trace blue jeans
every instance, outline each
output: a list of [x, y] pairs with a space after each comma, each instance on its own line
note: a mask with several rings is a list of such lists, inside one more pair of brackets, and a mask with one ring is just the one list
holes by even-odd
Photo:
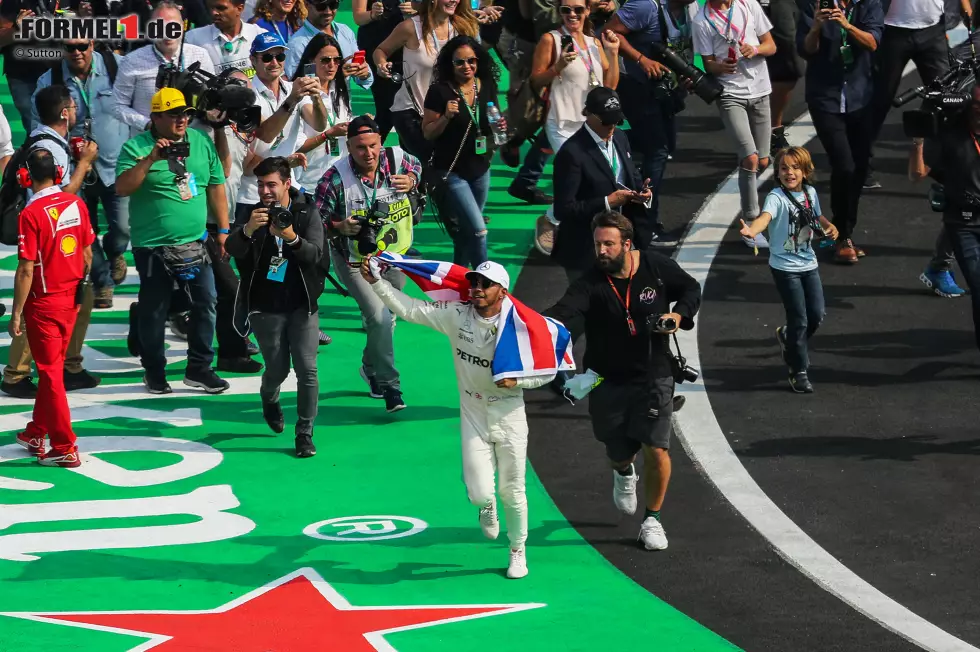
[[27, 79], [8, 77], [7, 82], [11, 96], [21, 119], [25, 134], [29, 135], [32, 130], [32, 115], [31, 98], [37, 87], [37, 79]]
[[[174, 279], [166, 269], [161, 256], [149, 248], [134, 248], [133, 253], [140, 282], [138, 301], [138, 328], [142, 365], [151, 379], [164, 380], [166, 363], [164, 337], [165, 326], [174, 286]], [[179, 282], [182, 290], [190, 295], [190, 319], [188, 331], [188, 351], [187, 372], [210, 369], [214, 356], [213, 344], [216, 318], [216, 293], [213, 271], [210, 265], [204, 265], [198, 275], [192, 280]]]
[[511, 185], [532, 189], [536, 187], [543, 174], [545, 166], [549, 158], [549, 154], [544, 151], [550, 148], [545, 130], [541, 128], [526, 154], [523, 163]]
[[825, 304], [823, 290], [818, 270], [803, 272], [787, 272], [770, 268], [775, 284], [783, 303], [786, 314], [785, 346], [787, 363], [791, 373], [805, 372], [809, 368], [808, 347], [807, 341], [817, 330], [825, 315]]
[[656, 225], [660, 226], [659, 207], [659, 191], [664, 175], [670, 153], [675, 149], [677, 133], [673, 100], [660, 93], [653, 93], [653, 83], [642, 83], [632, 78], [624, 77], [620, 82], [623, 109], [631, 128], [630, 145], [642, 154], [643, 160], [640, 172], [644, 179], [650, 179], [650, 188], [653, 193], [651, 212]]
[[490, 181], [490, 174], [488, 170], [484, 175], [470, 182], [452, 173], [448, 176], [447, 184], [446, 207], [459, 223], [459, 231], [454, 240], [454, 251], [453, 262], [473, 269], [487, 260], [487, 229], [483, 214], [483, 210], [488, 197]]
[[98, 233], [97, 216], [98, 205], [101, 201], [106, 216], [107, 230], [101, 241], [97, 237], [93, 243], [93, 259], [90, 277], [95, 290], [113, 286], [109, 261], [125, 252], [130, 241], [128, 199], [117, 197], [113, 185], [106, 187], [100, 179], [94, 184], [87, 187], [84, 192], [85, 201], [96, 233]]
[[969, 288], [972, 303], [973, 319], [977, 346], [980, 348], [980, 231], [977, 227], [967, 228], [945, 224], [945, 229], [952, 244], [955, 257]]

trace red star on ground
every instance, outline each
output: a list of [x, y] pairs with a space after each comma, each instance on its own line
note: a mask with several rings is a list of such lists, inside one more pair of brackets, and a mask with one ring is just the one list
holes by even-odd
[[209, 611], [97, 612], [93, 613], [8, 613], [4, 615], [146, 637], [151, 640], [134, 648], [132, 652], [152, 649], [156, 652], [313, 652], [325, 651], [348, 652], [393, 652], [394, 648], [383, 639], [385, 634], [457, 621], [515, 612], [545, 606], [537, 603], [502, 605], [413, 606], [364, 607], [351, 605], [313, 569], [305, 568], [278, 579], [231, 602]]

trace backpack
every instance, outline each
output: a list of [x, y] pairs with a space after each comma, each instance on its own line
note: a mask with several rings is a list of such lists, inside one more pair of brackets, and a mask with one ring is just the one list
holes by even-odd
[[[0, 243], [12, 246], [18, 245], [18, 219], [27, 202], [27, 190], [19, 186], [17, 179], [17, 170], [25, 166], [27, 157], [38, 141], [53, 139], [49, 134], [39, 134], [30, 137], [16, 150], [7, 165], [0, 182], [0, 228]], [[65, 150], [70, 155], [67, 145], [60, 143]], [[67, 170], [63, 172], [67, 175]]]
[[[99, 43], [93, 43], [94, 51], [101, 54], [110, 80], [110, 86], [114, 85], [118, 69], [118, 64], [112, 51], [109, 47]], [[64, 73], [62, 65], [59, 64], [51, 67], [51, 85], [64, 85]]]

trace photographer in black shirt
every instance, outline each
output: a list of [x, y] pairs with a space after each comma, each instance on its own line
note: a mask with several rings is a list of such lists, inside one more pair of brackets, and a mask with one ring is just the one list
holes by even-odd
[[285, 157], [269, 157], [255, 167], [260, 203], [250, 208], [248, 222], [236, 225], [225, 243], [228, 253], [235, 257], [241, 280], [236, 302], [234, 320], [239, 333], [246, 333], [246, 320], [254, 332], [265, 363], [260, 390], [264, 419], [275, 433], [284, 431], [284, 416], [279, 401], [280, 386], [294, 367], [297, 379], [297, 421], [295, 427], [295, 447], [297, 457], [310, 457], [317, 452], [312, 441], [313, 425], [317, 414], [318, 384], [316, 361], [319, 339], [318, 299], [324, 288], [324, 280], [319, 265], [324, 246], [324, 230], [315, 206], [306, 202], [303, 194], [291, 187], [291, 167]]
[[945, 206], [943, 210], [943, 221], [957, 261], [966, 279], [970, 291], [977, 344], [980, 349], [980, 85], [974, 85], [971, 98], [963, 112], [948, 119], [943, 123], [936, 138], [926, 139], [914, 139], [909, 158], [909, 178], [916, 181], [929, 176], [945, 187]]
[[668, 257], [634, 248], [634, 234], [631, 222], [619, 212], [607, 211], [595, 215], [592, 226], [596, 257], [596, 266], [574, 281], [560, 301], [544, 314], [562, 321], [576, 338], [584, 332], [587, 342], [583, 366], [599, 381], [591, 389], [589, 407], [594, 436], [603, 443], [614, 472], [614, 502], [621, 512], [632, 515], [637, 509], [636, 491], [637, 477], [633, 463], [641, 448], [644, 454], [646, 512], [639, 536], [647, 550], [663, 550], [668, 544], [659, 516], [671, 473], [669, 450], [675, 377], [683, 373], [670, 348], [669, 337], [679, 328], [690, 330], [701, 302], [701, 285]]

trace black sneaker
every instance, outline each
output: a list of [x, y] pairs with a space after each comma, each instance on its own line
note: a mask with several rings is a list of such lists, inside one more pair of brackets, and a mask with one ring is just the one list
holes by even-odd
[[186, 386], [204, 389], [208, 394], [218, 394], [227, 390], [230, 386], [228, 382], [217, 376], [213, 369], [208, 368], [201, 370], [196, 370], [186, 369], [183, 382]]
[[146, 387], [149, 393], [157, 395], [168, 394], [172, 394], [172, 388], [165, 378], [157, 379], [151, 379], [148, 374], [144, 374], [143, 383]]
[[682, 395], [675, 395], [672, 399], [672, 412], [675, 413], [679, 412], [682, 409], [686, 402], [686, 397]]
[[792, 374], [789, 378], [790, 385], [793, 391], [797, 393], [813, 393], [814, 389], [809, 380], [806, 372], [799, 372], [801, 373]]
[[251, 357], [259, 354], [260, 350], [258, 346], [250, 340], [246, 339], [246, 345], [247, 355]]
[[32, 378], [26, 378], [23, 380], [11, 383], [4, 381], [0, 384], [0, 391], [14, 398], [23, 399], [32, 399], [36, 398], [37, 388]]
[[84, 369], [75, 373], [64, 371], [64, 382], [66, 391], [72, 391], [82, 389], [88, 389], [97, 387], [101, 382], [101, 378], [94, 376]]
[[882, 187], [881, 183], [876, 177], [874, 173], [869, 171], [865, 178], [863, 189], [878, 189]]
[[224, 372], [245, 374], [256, 373], [260, 371], [263, 367], [262, 363], [247, 357], [242, 357], [238, 358], [218, 358], [217, 369]]
[[279, 401], [272, 403], [263, 403], [262, 407], [263, 417], [266, 422], [275, 433], [282, 433], [284, 430], [284, 415]]
[[659, 248], [672, 248], [678, 246], [680, 239], [676, 234], [662, 230], [656, 230], [653, 235], [649, 246]]
[[321, 330], [320, 329], [318, 336], [318, 345], [321, 346], [329, 345], [332, 341], [332, 338], [328, 334]]
[[517, 199], [533, 205], [548, 205], [554, 203], [554, 197], [545, 193], [536, 187], [530, 187], [512, 183], [508, 189], [508, 194]]
[[368, 376], [363, 366], [360, 369], [360, 376], [369, 387], [369, 394], [371, 398], [379, 399], [385, 397], [381, 387], [374, 376]]
[[190, 318], [188, 313], [178, 313], [173, 315], [169, 321], [170, 330], [173, 335], [178, 338], [186, 341], [188, 338], [187, 334], [189, 326], [189, 322]]
[[131, 304], [129, 311], [129, 331], [127, 337], [127, 349], [131, 356], [136, 357], [140, 357], [140, 350], [138, 332], [138, 317], [137, 319], [138, 301]]
[[304, 433], [296, 434], [295, 443], [296, 456], [300, 458], [308, 458], [314, 456], [316, 453], [316, 448], [312, 440], [312, 434]]
[[772, 158], [781, 150], [790, 147], [790, 144], [785, 135], [785, 127], [780, 126], [772, 130], [771, 137], [771, 146], [770, 153]]
[[402, 394], [399, 389], [392, 387], [386, 387], [383, 391], [383, 395], [385, 402], [387, 413], [393, 413], [407, 407], [403, 400]]

